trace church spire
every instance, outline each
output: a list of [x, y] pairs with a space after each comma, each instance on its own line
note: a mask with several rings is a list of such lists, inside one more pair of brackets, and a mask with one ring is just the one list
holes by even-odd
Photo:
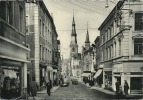
[[76, 35], [77, 37], [75, 26], [75, 21], [74, 17], [74, 13], [73, 11], [73, 16], [72, 29], [71, 36], [75, 38], [75, 42], [77, 45], [77, 40]]
[[88, 22], [87, 25], [87, 31], [85, 43], [90, 43], [89, 37], [88, 26]]

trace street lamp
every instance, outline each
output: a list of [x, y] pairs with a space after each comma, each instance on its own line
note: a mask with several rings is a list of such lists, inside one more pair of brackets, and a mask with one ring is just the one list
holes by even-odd
[[112, 1], [108, 0], [106, 0], [106, 3], [105, 8], [108, 8], [109, 7], [108, 2], [109, 1], [116, 5], [116, 3]]

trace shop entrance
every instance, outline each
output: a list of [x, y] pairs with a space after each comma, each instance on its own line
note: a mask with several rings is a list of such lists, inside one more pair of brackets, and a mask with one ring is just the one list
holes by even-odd
[[121, 84], [121, 77], [116, 77], [117, 81]]

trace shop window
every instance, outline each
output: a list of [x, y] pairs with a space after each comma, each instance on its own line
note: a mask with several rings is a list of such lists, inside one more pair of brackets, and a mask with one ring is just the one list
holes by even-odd
[[135, 31], [138, 31], [143, 30], [143, 13], [135, 13]]
[[143, 78], [141, 77], [131, 77], [131, 81], [130, 88], [132, 90], [141, 90], [142, 88], [142, 82]]
[[134, 41], [134, 54], [136, 55], [143, 54], [143, 38], [135, 38]]

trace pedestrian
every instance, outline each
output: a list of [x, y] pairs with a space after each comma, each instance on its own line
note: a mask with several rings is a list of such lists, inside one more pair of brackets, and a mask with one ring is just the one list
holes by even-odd
[[116, 95], [120, 94], [119, 93], [120, 84], [118, 80], [115, 84], [116, 86]]
[[30, 95], [30, 82], [28, 82], [27, 87], [27, 93], [29, 97]]
[[124, 91], [125, 95], [128, 95], [128, 92], [129, 86], [126, 80], [124, 80]]
[[35, 78], [34, 77], [32, 83], [31, 81], [30, 91], [31, 89], [31, 94], [33, 98], [34, 100], [34, 98], [37, 94], [37, 85], [35, 81]]
[[47, 89], [47, 93], [50, 97], [51, 94], [52, 82], [50, 79], [49, 81], [46, 85]]

